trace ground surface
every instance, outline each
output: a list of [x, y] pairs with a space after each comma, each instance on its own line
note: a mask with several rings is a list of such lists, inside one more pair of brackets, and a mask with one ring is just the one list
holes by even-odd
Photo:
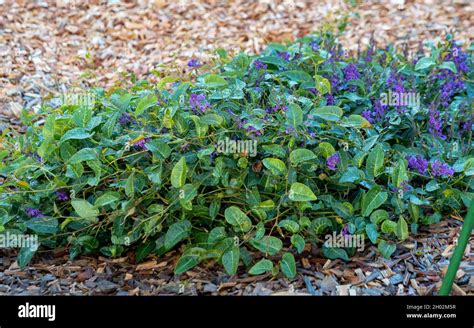
[[[225, 0], [201, 1], [182, 0], [167, 2], [163, 0], [129, 2], [113, 0], [61, 1], [0, 0], [0, 130], [19, 126], [17, 117], [22, 107], [32, 110], [40, 105], [42, 97], [54, 94], [69, 86], [112, 86], [123, 78], [123, 72], [131, 72], [140, 77], [153, 79], [153, 70], [170, 74], [181, 74], [188, 59], [194, 57], [205, 63], [215, 48], [221, 47], [231, 52], [239, 51], [258, 52], [269, 42], [293, 39], [311, 32], [350, 13], [347, 30], [341, 41], [347, 48], [356, 51], [358, 43], [367, 44], [372, 33], [379, 45], [394, 43], [401, 47], [407, 40], [411, 49], [417, 49], [419, 41], [437, 40], [450, 30], [458, 30], [457, 39], [467, 44], [474, 39], [474, 4], [471, 0], [441, 1], [393, 1], [401, 6], [387, 1], [368, 1], [352, 7], [341, 1], [262, 1]], [[130, 295], [181, 294], [259, 295], [297, 293], [303, 294], [372, 295], [417, 295], [432, 294], [439, 286], [461, 224], [456, 218], [449, 218], [400, 245], [392, 261], [384, 260], [370, 246], [363, 254], [346, 263], [323, 259], [317, 246], [309, 247], [299, 260], [298, 276], [290, 285], [284, 280], [267, 276], [249, 277], [242, 271], [234, 277], [227, 276], [218, 265], [209, 263], [179, 277], [173, 276], [172, 270], [178, 254], [174, 251], [161, 258], [148, 258], [145, 263], [134, 264], [133, 254], [114, 260], [94, 256], [68, 261], [67, 250], [41, 254], [27, 270], [19, 270], [12, 254], [4, 254], [0, 259], [0, 294], [40, 295], [61, 294], [107, 294]], [[453, 290], [456, 295], [474, 294], [474, 241], [472, 237]]]

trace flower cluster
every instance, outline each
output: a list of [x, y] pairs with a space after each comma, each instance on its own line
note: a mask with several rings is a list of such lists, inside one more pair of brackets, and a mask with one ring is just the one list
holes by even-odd
[[132, 122], [132, 118], [131, 115], [125, 112], [121, 114], [121, 115], [118, 119], [119, 124], [123, 126], [124, 126]]
[[414, 171], [414, 170], [418, 171], [419, 174], [426, 174], [429, 164], [428, 160], [427, 160], [423, 157], [419, 155], [415, 156], [410, 156], [407, 158], [408, 162], [408, 167], [409, 169]]
[[438, 160], [434, 160], [431, 164], [431, 174], [435, 177], [449, 177], [454, 175], [454, 171], [449, 165]]
[[428, 129], [430, 133], [431, 134], [435, 137], [441, 138], [445, 141], [446, 137], [443, 133], [443, 125], [441, 117], [440, 112], [435, 109], [434, 106], [431, 106], [429, 113]]
[[204, 113], [208, 108], [209, 110], [210, 106], [209, 102], [207, 102], [205, 94], [191, 94], [190, 97], [190, 105], [192, 109], [195, 113]]
[[267, 69], [267, 65], [261, 61], [259, 60], [255, 60], [253, 63], [254, 68], [258, 70], [265, 70]]

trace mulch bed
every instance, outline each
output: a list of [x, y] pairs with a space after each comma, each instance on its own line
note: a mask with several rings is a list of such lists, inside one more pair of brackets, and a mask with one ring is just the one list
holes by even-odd
[[[455, 219], [450, 218], [421, 231], [417, 236], [399, 244], [393, 258], [388, 260], [378, 256], [374, 246], [370, 245], [363, 253], [353, 257], [350, 262], [324, 259], [317, 245], [309, 245], [297, 260], [298, 276], [292, 281], [270, 275], [250, 276], [245, 273], [245, 269], [241, 266], [237, 275], [230, 276], [223, 272], [222, 267], [212, 261], [205, 263], [178, 277], [172, 273], [179, 254], [173, 251], [161, 257], [150, 256], [141, 263], [135, 264], [133, 252], [119, 258], [111, 259], [100, 256], [83, 256], [73, 261], [68, 260], [67, 249], [62, 249], [51, 252], [44, 252], [36, 257], [33, 263], [25, 270], [19, 270], [12, 252], [0, 258], [0, 295], [184, 295], [434, 295], [439, 288], [454, 247], [454, 241], [460, 230], [461, 222]], [[453, 295], [474, 295], [474, 238], [472, 238], [465, 253], [453, 290]]]
[[[206, 63], [216, 48], [221, 47], [233, 53], [242, 50], [253, 53], [261, 51], [268, 42], [291, 40], [310, 33], [350, 12], [348, 31], [340, 40], [347, 49], [357, 51], [358, 44], [367, 45], [372, 34], [379, 45], [393, 43], [400, 47], [407, 41], [411, 51], [416, 51], [420, 41], [434, 40], [454, 29], [458, 30], [457, 39], [469, 44], [474, 34], [474, 3], [470, 0], [444, 1], [396, 1], [399, 5], [384, 1], [364, 1], [352, 9], [343, 1], [291, 1], [251, 0], [168, 1], [162, 0], [133, 2], [112, 0], [71, 1], [60, 1], [0, 0], [0, 131], [9, 128], [21, 129], [18, 117], [22, 108], [34, 110], [40, 106], [44, 98], [56, 94], [71, 85], [80, 86], [100, 85], [109, 88], [124, 79], [123, 71], [155, 82], [159, 75], [177, 75], [185, 73], [183, 63], [194, 57]], [[0, 295], [173, 295], [177, 294], [246, 295], [300, 294], [319, 295], [431, 295], [438, 289], [461, 224], [453, 217], [428, 228], [401, 244], [391, 260], [380, 258], [373, 245], [347, 263], [340, 260], [331, 261], [323, 258], [317, 245], [310, 246], [298, 259], [298, 277], [291, 282], [266, 275], [249, 277], [242, 268], [238, 275], [229, 278], [216, 263], [210, 262], [178, 277], [172, 273], [179, 252], [171, 252], [160, 258], [150, 257], [144, 263], [136, 264], [132, 253], [117, 259], [107, 259], [97, 255], [83, 256], [73, 261], [68, 260], [67, 249], [40, 253], [28, 269], [20, 270], [15, 261], [13, 252], [4, 253], [0, 260]], [[470, 241], [452, 293], [459, 295], [474, 295], [474, 239]]]

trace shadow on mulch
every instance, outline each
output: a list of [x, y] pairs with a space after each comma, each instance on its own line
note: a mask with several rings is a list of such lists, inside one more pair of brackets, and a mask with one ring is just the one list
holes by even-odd
[[[5, 252], [0, 261], [0, 295], [116, 295], [120, 296], [177, 295], [435, 295], [440, 285], [454, 247], [454, 242], [462, 223], [457, 220], [450, 218], [430, 227], [422, 229], [417, 236], [397, 245], [397, 251], [389, 261], [379, 256], [375, 247], [371, 245], [363, 252], [351, 258], [349, 262], [325, 259], [317, 245], [307, 244], [304, 252], [297, 257], [298, 273], [297, 277], [290, 281], [280, 275], [273, 277], [269, 274], [249, 277], [243, 265], [240, 265], [238, 275], [228, 276], [215, 261], [207, 262], [180, 276], [173, 275], [173, 268], [179, 256], [178, 252], [172, 251], [162, 257], [150, 256], [141, 263], [135, 263], [133, 251], [123, 257], [111, 259], [97, 255], [91, 256], [82, 256], [72, 261], [68, 259], [67, 248], [40, 252], [29, 267], [23, 270], [19, 269], [15, 259], [14, 251]], [[458, 272], [456, 283], [453, 288], [453, 295], [474, 295], [474, 238], [472, 238], [465, 253], [465, 257]]]

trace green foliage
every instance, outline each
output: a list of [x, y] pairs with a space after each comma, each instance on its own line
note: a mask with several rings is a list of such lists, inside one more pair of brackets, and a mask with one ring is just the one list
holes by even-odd
[[[174, 271], [178, 275], [211, 258], [220, 264], [232, 276], [245, 267], [250, 274], [281, 273], [291, 280], [297, 275], [295, 255], [303, 253], [306, 243], [320, 243], [324, 235], [343, 230], [352, 235], [364, 235], [387, 258], [396, 251], [396, 242], [404, 240], [421, 225], [439, 222], [445, 213], [462, 213], [474, 195], [474, 162], [471, 129], [460, 128], [472, 119], [468, 104], [473, 95], [472, 55], [467, 56], [468, 72], [459, 70], [458, 59], [445, 60], [452, 46], [449, 42], [432, 48], [432, 56], [417, 59], [416, 63], [391, 49], [374, 51], [369, 61], [366, 53], [358, 59], [338, 56], [332, 35], [310, 35], [287, 45], [272, 45], [258, 56], [239, 54], [233, 58], [217, 59], [213, 71], [191, 81], [175, 76], [163, 77], [156, 85], [140, 80], [128, 89], [90, 89], [96, 100], [93, 108], [78, 105], [53, 108], [45, 104], [37, 114], [23, 113], [26, 133], [2, 135], [0, 173], [7, 178], [0, 188], [0, 232], [38, 233], [42, 247], [53, 248], [69, 244], [72, 257], [91, 252], [119, 257], [127, 249], [135, 249], [138, 262], [151, 254], [161, 255], [172, 250], [183, 251]], [[386, 106], [383, 119], [368, 114], [382, 94], [391, 90], [388, 78], [395, 73], [403, 77], [404, 87], [422, 94], [420, 106]], [[452, 93], [447, 105], [440, 110], [443, 138], [433, 133], [431, 107], [438, 102], [443, 82], [437, 77], [440, 72], [456, 73], [466, 86]], [[322, 250], [325, 257], [349, 261], [355, 250], [323, 244]], [[431, 162], [425, 171], [418, 171], [409, 165], [409, 156], [421, 156]], [[26, 266], [37, 249], [23, 248], [19, 254], [19, 265]], [[453, 169], [453, 174], [437, 174], [433, 164], [437, 159]], [[345, 70], [351, 63], [357, 66], [360, 78], [348, 80]], [[255, 150], [247, 143], [243, 149], [238, 142], [255, 142]]]

